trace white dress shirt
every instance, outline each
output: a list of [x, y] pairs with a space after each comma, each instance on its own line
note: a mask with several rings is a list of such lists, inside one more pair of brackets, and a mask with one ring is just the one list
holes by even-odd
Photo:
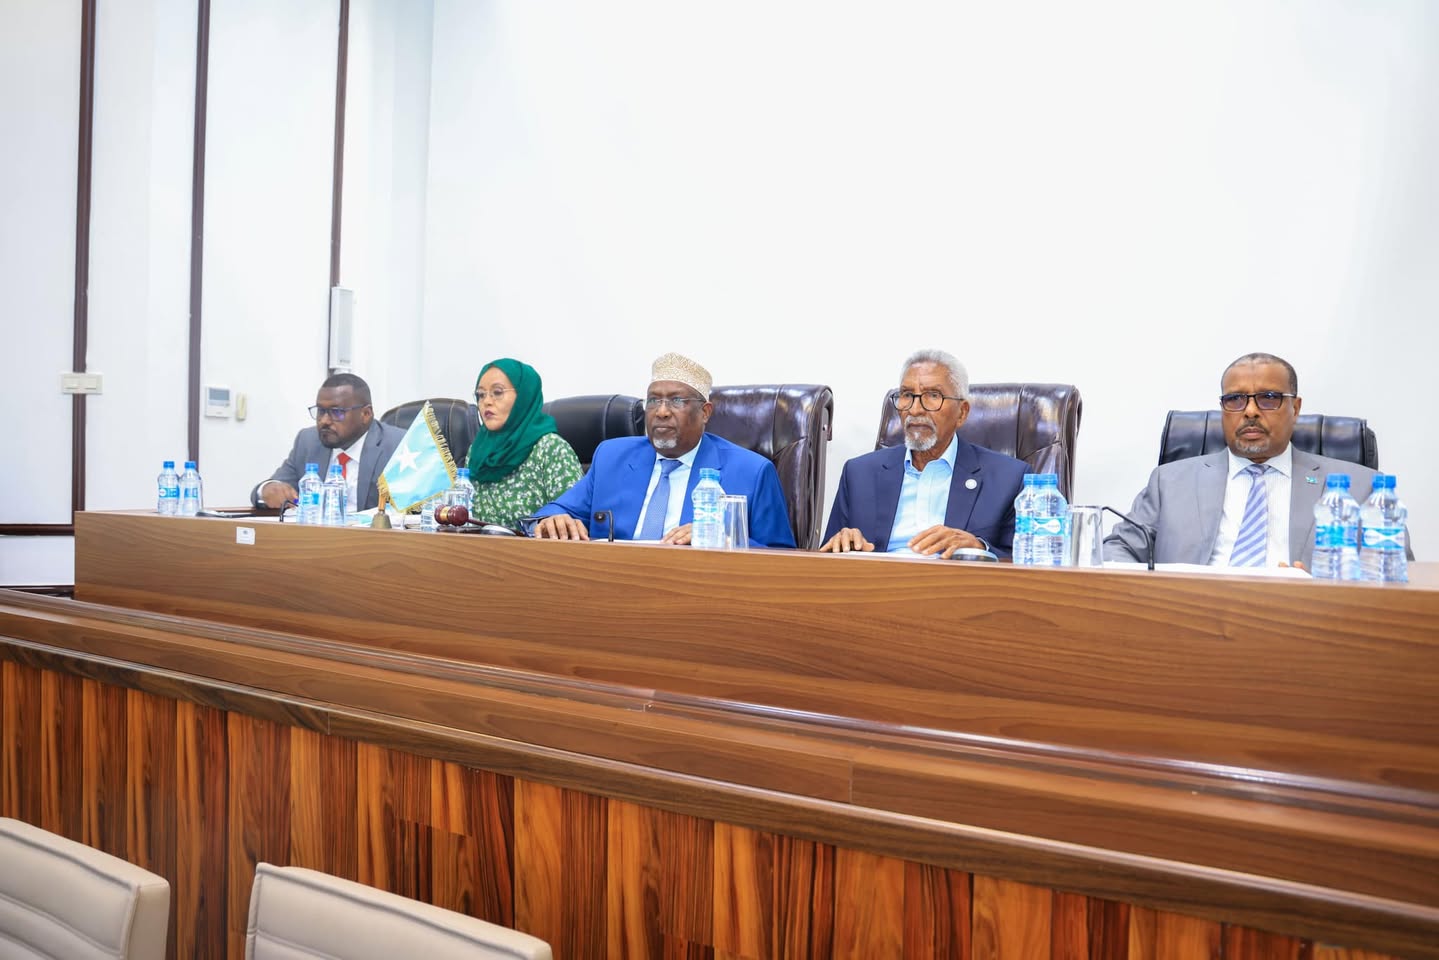
[[[1276, 565], [1290, 559], [1289, 528], [1292, 470], [1292, 446], [1287, 446], [1282, 453], [1267, 460], [1265, 465], [1271, 468], [1258, 479], [1265, 485], [1267, 509], [1266, 565]], [[1238, 456], [1230, 449], [1228, 456], [1228, 474], [1222, 515], [1209, 566], [1228, 566], [1240, 527], [1253, 479], [1243, 471], [1252, 465], [1254, 461]]]
[[[359, 464], [362, 451], [368, 431], [360, 435], [352, 445], [342, 450], [334, 449], [329, 464], [339, 464], [338, 456], [342, 451], [351, 458], [349, 463], [344, 469], [347, 491], [347, 512], [354, 512], [358, 509], [357, 484], [360, 471]], [[327, 474], [328, 464], [326, 471], [321, 473], [322, 481]]]

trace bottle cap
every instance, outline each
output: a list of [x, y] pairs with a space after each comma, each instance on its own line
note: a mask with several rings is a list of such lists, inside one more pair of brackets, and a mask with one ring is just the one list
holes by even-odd
[[459, 479], [469, 479], [469, 471], [467, 467], [460, 467], [457, 471], [457, 475]]
[[721, 471], [716, 468], [702, 468], [699, 472], [701, 482], [708, 479], [719, 482], [721, 475]]
[[196, 461], [191, 460], [187, 460], [184, 464], [184, 469], [189, 470], [198, 468]]
[[1326, 488], [1333, 489], [1349, 489], [1351, 484], [1351, 477], [1347, 474], [1340, 474], [1332, 473], [1327, 475], [1326, 480]]
[[1396, 475], [1379, 473], [1375, 477], [1372, 486], [1373, 489], [1382, 489], [1393, 490], [1396, 486]]
[[166, 460], [162, 462], [162, 469], [169, 470], [173, 470], [174, 466], [174, 460]]
[[318, 473], [318, 463], [312, 462], [307, 462], [305, 468], [306, 473], [313, 472]]

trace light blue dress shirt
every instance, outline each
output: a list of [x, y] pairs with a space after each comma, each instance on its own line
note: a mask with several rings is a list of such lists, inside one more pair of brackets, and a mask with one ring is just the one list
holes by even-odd
[[674, 468], [669, 477], [669, 499], [665, 509], [665, 520], [663, 529], [666, 534], [678, 525], [683, 511], [685, 495], [692, 466], [704, 440], [702, 436], [700, 443], [684, 454], [676, 458], [667, 457], [661, 452], [657, 452], [645, 496], [645, 503], [635, 529], [640, 532], [644, 529], [645, 519], [652, 505], [649, 501], [659, 481], [661, 472], [660, 463], [661, 459], [678, 459], [681, 465]]
[[957, 434], [940, 458], [931, 462], [921, 471], [913, 467], [912, 451], [907, 451], [904, 463], [904, 474], [897, 509], [888, 544], [888, 552], [910, 553], [908, 542], [921, 531], [944, 523], [957, 454]]

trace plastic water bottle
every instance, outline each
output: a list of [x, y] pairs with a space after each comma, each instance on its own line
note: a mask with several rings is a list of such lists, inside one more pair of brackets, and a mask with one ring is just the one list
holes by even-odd
[[720, 470], [712, 468], [702, 468], [700, 472], [700, 479], [692, 494], [693, 512], [691, 546], [702, 549], [724, 549], [723, 511], [722, 500], [724, 492], [720, 484]]
[[1362, 580], [1378, 582], [1407, 582], [1406, 531], [1407, 509], [1395, 493], [1396, 479], [1394, 475], [1378, 474], [1374, 477], [1371, 495], [1360, 509], [1361, 533], [1360, 563]]
[[472, 508], [475, 494], [475, 488], [469, 477], [469, 469], [461, 467], [457, 471], [457, 476], [453, 486], [444, 496], [445, 506], [465, 506], [467, 510]]
[[157, 478], [157, 513], [166, 516], [175, 516], [179, 510], [179, 477], [175, 469], [173, 460], [167, 460], [162, 462], [162, 470]]
[[203, 496], [202, 489], [202, 481], [197, 469], [197, 463], [193, 461], [184, 461], [184, 471], [179, 480], [179, 505], [178, 514], [182, 516], [196, 516], [201, 508]]
[[317, 463], [306, 463], [305, 473], [299, 482], [297, 520], [302, 525], [321, 525], [323, 521], [323, 510], [322, 505], [324, 484], [319, 475]]
[[1031, 541], [1032, 563], [1041, 566], [1065, 566], [1069, 564], [1070, 508], [1064, 496], [1059, 492], [1057, 474], [1040, 474], [1037, 480], [1031, 521], [1032, 537]]
[[449, 494], [443, 493], [427, 500], [423, 503], [421, 508], [419, 530], [423, 532], [437, 532], [438, 525], [435, 519], [435, 509], [444, 502]]
[[1350, 475], [1330, 473], [1326, 478], [1326, 488], [1315, 508], [1315, 540], [1312, 559], [1312, 574], [1315, 578], [1337, 580], [1358, 580], [1360, 576], [1358, 549], [1359, 506], [1350, 494]]
[[1030, 565], [1034, 564], [1033, 543], [1033, 524], [1034, 504], [1039, 474], [1025, 473], [1023, 479], [1023, 485], [1014, 502], [1015, 520], [1015, 529], [1012, 546], [1012, 562], [1018, 565]]
[[344, 526], [348, 520], [346, 484], [341, 464], [332, 462], [322, 488], [322, 526]]

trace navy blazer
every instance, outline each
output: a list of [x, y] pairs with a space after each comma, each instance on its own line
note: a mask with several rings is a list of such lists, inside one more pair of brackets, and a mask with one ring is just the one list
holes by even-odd
[[[1011, 555], [1014, 530], [1014, 501], [1023, 486], [1023, 475], [1030, 470], [1025, 462], [957, 438], [956, 458], [945, 517], [945, 526], [963, 530], [988, 543], [992, 551], [1001, 557]], [[902, 444], [856, 457], [845, 464], [824, 537], [826, 541], [842, 528], [858, 528], [880, 553], [889, 549], [889, 538], [897, 513], [907, 451]]]
[[[594, 511], [612, 511], [615, 539], [633, 539], [658, 453], [646, 436], [613, 438], [597, 446], [590, 470], [569, 490], [536, 512], [537, 518], [565, 513], [585, 523], [592, 540], [609, 536], [609, 523], [594, 521]], [[747, 497], [750, 540], [752, 546], [795, 547], [784, 496], [775, 468], [768, 459], [717, 436], [704, 433], [689, 474], [680, 521], [681, 525], [693, 522], [692, 495], [702, 468], [712, 467], [721, 470], [720, 483], [727, 494], [742, 494]]]

